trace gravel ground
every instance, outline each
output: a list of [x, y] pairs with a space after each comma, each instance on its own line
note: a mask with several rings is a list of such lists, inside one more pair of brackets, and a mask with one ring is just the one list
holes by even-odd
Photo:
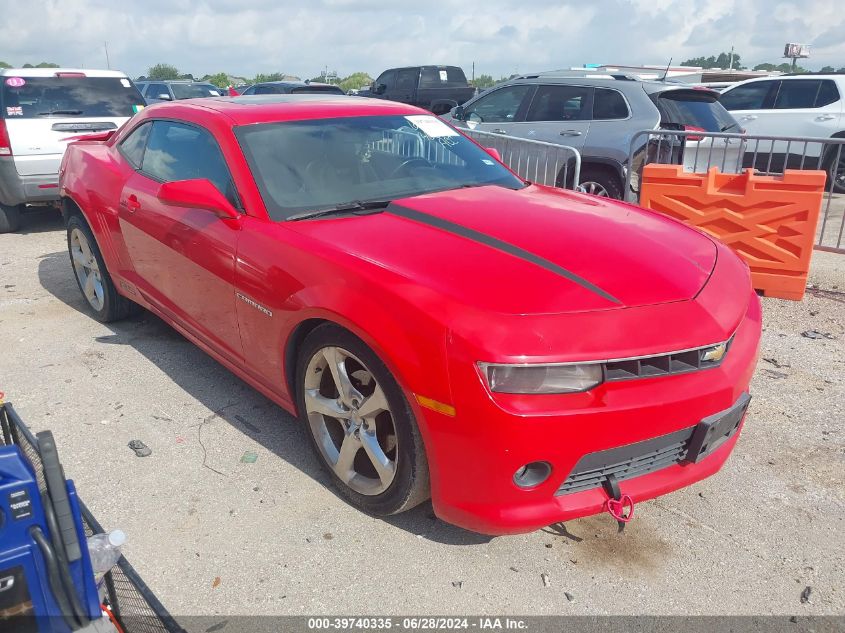
[[[620, 536], [607, 515], [569, 522], [566, 535], [543, 531], [515, 537], [486, 538], [436, 521], [428, 504], [388, 521], [369, 518], [345, 504], [332, 492], [306, 442], [305, 431], [286, 414], [148, 313], [108, 327], [87, 317], [68, 262], [61, 223], [48, 212], [28, 218], [22, 233], [0, 236], [0, 387], [33, 430], [53, 429], [67, 470], [96, 516], [107, 528], [122, 527], [130, 538], [124, 552], [163, 603], [176, 615], [200, 614], [403, 613], [576, 614], [845, 614], [845, 488], [843, 484], [845, 449], [845, 256], [818, 252], [813, 259], [812, 289], [802, 303], [765, 299], [762, 357], [753, 384], [750, 417], [736, 450], [720, 474], [690, 488], [638, 506], [637, 517]], [[126, 443], [139, 438], [152, 449], [151, 457], [137, 458]], [[813, 587], [809, 602], [799, 601], [806, 586]], [[258, 456], [254, 464], [241, 461], [247, 452]], [[814, 329], [820, 338], [801, 336]]]

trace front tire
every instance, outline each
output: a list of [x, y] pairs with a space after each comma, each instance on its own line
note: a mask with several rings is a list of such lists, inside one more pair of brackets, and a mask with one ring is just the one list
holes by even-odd
[[74, 215], [69, 218], [67, 225], [67, 237], [70, 259], [78, 285], [94, 318], [105, 323], [123, 319], [137, 309], [137, 305], [118, 293], [109, 274], [93, 234], [84, 219], [78, 215]]
[[20, 228], [21, 220], [21, 209], [22, 205], [7, 205], [0, 203], [0, 234], [16, 232]]
[[[825, 160], [825, 171], [827, 171], [828, 182], [826, 188], [827, 190], [831, 190], [830, 178], [833, 180], [832, 189], [833, 193], [845, 193], [845, 146], [831, 146], [828, 151], [828, 155]], [[839, 152], [839, 159], [837, 162], [837, 149]]]
[[318, 327], [307, 336], [300, 349], [297, 361], [296, 381], [297, 407], [318, 458], [331, 477], [340, 494], [352, 505], [370, 514], [384, 516], [403, 512], [419, 504], [429, 497], [428, 467], [422, 441], [413, 413], [396, 381], [382, 361], [365, 343], [346, 330], [331, 323]]

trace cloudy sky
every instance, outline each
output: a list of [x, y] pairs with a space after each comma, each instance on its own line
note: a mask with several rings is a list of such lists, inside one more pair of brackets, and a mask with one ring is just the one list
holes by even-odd
[[716, 54], [734, 45], [746, 64], [779, 62], [786, 41], [812, 44], [812, 58], [805, 65], [816, 69], [824, 65], [845, 66], [845, 14], [841, 0], [529, 0], [484, 0], [195, 0], [143, 0], [133, 3], [110, 0], [0, 0], [0, 60], [19, 65], [49, 60], [66, 66], [105, 67], [104, 41], [108, 41], [111, 65], [135, 77], [157, 62], [168, 62], [196, 76], [223, 71], [241, 76], [280, 71], [306, 77], [317, 75], [326, 66], [343, 76], [362, 69], [374, 76], [386, 67], [425, 63], [459, 64], [468, 72], [475, 61], [477, 74], [499, 75], [569, 67], [584, 63], [651, 64], [682, 61], [692, 56]]

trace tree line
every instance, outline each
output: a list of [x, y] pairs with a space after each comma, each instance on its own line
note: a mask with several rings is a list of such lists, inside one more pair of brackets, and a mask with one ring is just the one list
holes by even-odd
[[[682, 66], [694, 66], [706, 69], [720, 69], [749, 70], [746, 66], [742, 64], [740, 54], [736, 53], [721, 52], [717, 55], [704, 56], [692, 58], [682, 62]], [[794, 68], [791, 62], [776, 63], [761, 63], [754, 66], [750, 70], [771, 72], [776, 71], [787, 73], [795, 72], [800, 73], [813, 72], [797, 64]], [[827, 64], [818, 71], [824, 73], [840, 72], [845, 73], [845, 66], [838, 69]]]

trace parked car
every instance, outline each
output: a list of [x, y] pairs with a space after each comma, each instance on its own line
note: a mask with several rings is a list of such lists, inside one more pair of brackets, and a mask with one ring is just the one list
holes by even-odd
[[437, 516], [466, 528], [492, 534], [521, 532], [605, 510], [611, 497], [627, 506], [687, 485], [717, 472], [735, 445], [744, 416], [761, 333], [761, 309], [746, 266], [728, 247], [670, 218], [626, 204], [525, 183], [468, 138], [428, 112], [404, 104], [314, 96], [191, 100], [147, 109], [107, 141], [74, 142], [64, 160], [61, 184], [72, 268], [92, 315], [102, 322], [124, 318], [139, 304], [153, 311], [250, 384], [300, 418], [318, 456], [342, 494], [352, 504], [372, 514], [388, 515], [407, 510], [431, 495]]
[[[749, 80], [733, 85], [722, 92], [720, 101], [751, 134], [812, 138], [845, 138], [845, 74], [819, 74], [807, 73]], [[787, 141], [762, 141], [749, 144], [745, 162], [749, 166], [756, 162], [755, 167], [763, 171], [781, 171], [785, 166], [795, 168], [825, 169], [833, 177], [836, 190], [841, 193], [845, 192], [845, 147], [836, 166], [837, 146], [831, 146], [826, 150], [822, 143], [807, 143], [805, 158], [803, 144], [794, 142], [789, 145]]]
[[0, 233], [18, 230], [21, 215], [29, 207], [55, 204], [59, 197], [58, 182], [59, 165], [68, 142], [80, 135], [115, 130], [137, 111], [144, 107], [144, 100], [130, 80], [122, 72], [55, 68], [44, 69], [28, 68], [0, 69]]
[[[629, 152], [634, 135], [641, 130], [678, 129], [716, 132], [739, 131], [739, 123], [718, 103], [718, 92], [659, 81], [643, 81], [626, 75], [595, 77], [544, 74], [524, 76], [504, 82], [453, 110], [446, 119], [460, 127], [573, 147], [582, 154], [580, 185], [583, 190], [591, 194], [619, 199], [623, 196]], [[709, 164], [724, 166], [726, 172], [737, 169], [741, 161], [741, 144], [692, 136], [671, 157], [691, 170], [705, 171]], [[557, 184], [562, 187], [572, 184], [563, 181], [567, 171], [561, 168]]]
[[359, 91], [359, 96], [392, 100], [424, 108], [438, 115], [446, 114], [453, 107], [463, 104], [475, 94], [475, 89], [469, 85], [462, 69], [454, 66], [435, 66], [431, 65], [389, 69], [380, 74], [368, 89]]
[[135, 82], [144, 97], [149, 104], [165, 101], [170, 101], [197, 98], [216, 97], [228, 94], [227, 90], [206, 82], [197, 82], [190, 80], [174, 80], [160, 81], [151, 80]]
[[341, 95], [345, 94], [341, 88], [336, 85], [312, 82], [288, 81], [275, 81], [256, 84], [244, 89], [240, 94], [246, 96], [252, 95], [273, 94], [337, 94]]

